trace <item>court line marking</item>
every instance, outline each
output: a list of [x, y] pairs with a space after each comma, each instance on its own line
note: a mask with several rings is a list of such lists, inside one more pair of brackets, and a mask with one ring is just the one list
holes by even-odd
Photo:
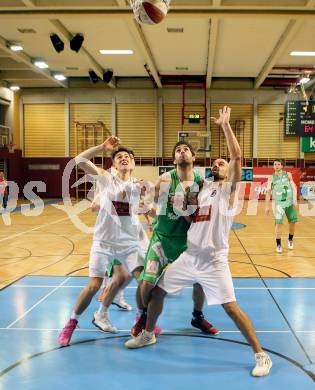
[[43, 297], [29, 309], [20, 316], [6, 327], [9, 329], [16, 323], [22, 319], [31, 311], [46, 299], [62, 286], [65, 283], [70, 279], [70, 277], [66, 279], [65, 279], [61, 284], [57, 286], [47, 294]]
[[239, 243], [245, 251], [249, 259], [256, 271], [261, 281], [267, 289], [268, 292], [274, 303], [278, 309], [284, 320], [288, 326], [291, 332], [291, 333], [296, 340], [301, 349], [305, 355], [309, 363], [309, 364], [313, 365], [314, 363], [311, 357], [300, 339], [299, 339], [297, 334], [295, 330], [286, 316], [275, 296], [273, 294], [271, 290], [270, 290], [267, 282], [260, 272], [258, 267], [253, 260], [251, 256], [248, 252], [244, 244], [239, 236], [238, 236], [236, 231], [234, 229], [233, 233], [234, 235], [237, 239]]
[[[315, 287], [268, 287], [270, 288], [262, 287], [234, 287], [235, 290], [315, 290]], [[63, 286], [49, 285], [20, 285], [15, 285], [9, 287], [11, 288], [52, 288], [56, 287], [65, 288], [84, 288], [87, 286], [85, 285], [76, 285], [72, 286], [72, 285], [67, 286], [61, 285]], [[129, 286], [124, 289], [137, 289], [137, 286]], [[194, 287], [184, 287], [184, 289], [191, 289]]]
[[50, 226], [51, 225], [56, 224], [62, 221], [69, 219], [69, 217], [65, 217], [65, 218], [60, 219], [56, 221], [51, 222], [46, 224], [40, 225], [34, 228], [21, 232], [14, 234], [10, 236], [8, 236], [4, 238], [0, 239], [0, 243], [1, 242], [15, 238], [23, 235], [30, 232], [38, 230], [44, 227]]
[[[255, 235], [257, 236], [247, 235], [242, 235], [241, 239], [242, 238], [246, 239], [249, 238], [258, 238], [263, 239], [261, 238], [269, 239], [273, 239], [276, 237], [274, 236], [265, 236], [263, 235], [259, 236]], [[315, 236], [294, 236], [294, 240], [299, 239], [314, 239], [315, 237]]]
[[[20, 331], [58, 331], [58, 332], [62, 330], [62, 328], [0, 328], [0, 331], [8, 330], [13, 331], [11, 330]], [[289, 330], [256, 330], [257, 333], [262, 333], [289, 334], [293, 333]], [[109, 335], [115, 334], [108, 332], [103, 332], [97, 329], [83, 328], [77, 328], [74, 332], [96, 332]], [[162, 330], [161, 333], [165, 333], [176, 332], [180, 334], [193, 333], [199, 334], [199, 331], [189, 330], [182, 331], [174, 330]], [[238, 330], [220, 330], [220, 333], [242, 333]], [[300, 333], [311, 334], [315, 333], [315, 330], [303, 331], [298, 331], [297, 329], [296, 333]], [[117, 333], [121, 332], [125, 332], [129, 333], [131, 329], [119, 329]]]

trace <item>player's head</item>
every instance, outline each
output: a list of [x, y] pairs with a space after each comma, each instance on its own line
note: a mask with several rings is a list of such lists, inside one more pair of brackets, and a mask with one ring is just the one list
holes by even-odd
[[130, 149], [126, 147], [122, 146], [120, 146], [112, 152], [112, 156], [113, 166], [118, 172], [123, 171], [132, 171], [134, 168], [134, 152]]
[[184, 141], [179, 141], [174, 145], [173, 149], [172, 154], [174, 165], [179, 165], [177, 166], [183, 167], [194, 164], [195, 158], [195, 152], [192, 146], [188, 143]]
[[4, 179], [4, 172], [2, 171], [0, 171], [0, 179]]
[[280, 159], [275, 159], [273, 165], [275, 171], [277, 172], [282, 170], [283, 168], [283, 161]]
[[215, 181], [219, 181], [226, 180], [227, 178], [229, 165], [227, 161], [224, 159], [219, 158], [214, 161], [211, 168], [214, 182]]

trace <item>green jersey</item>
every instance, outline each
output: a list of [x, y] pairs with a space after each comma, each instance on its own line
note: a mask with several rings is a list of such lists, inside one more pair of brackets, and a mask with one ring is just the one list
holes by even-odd
[[175, 168], [168, 173], [171, 175], [171, 181], [169, 189], [168, 197], [166, 206], [156, 218], [154, 225], [154, 232], [165, 236], [180, 237], [186, 237], [190, 225], [183, 216], [178, 215], [174, 210], [171, 201], [172, 198], [179, 192], [183, 193], [184, 197], [188, 192], [197, 194], [199, 192], [201, 181], [202, 180], [198, 172], [194, 171], [194, 181], [193, 185], [189, 188], [185, 190], [182, 186], [178, 176]]
[[275, 203], [280, 204], [283, 208], [291, 206], [293, 203], [293, 193], [291, 185], [290, 180], [286, 171], [282, 171], [282, 175], [280, 176], [276, 173], [272, 175], [272, 182], [271, 186], [273, 199], [275, 200]]

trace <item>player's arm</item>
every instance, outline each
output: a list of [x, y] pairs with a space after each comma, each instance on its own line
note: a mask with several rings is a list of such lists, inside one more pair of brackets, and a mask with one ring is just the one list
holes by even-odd
[[292, 173], [291, 172], [287, 172], [288, 176], [292, 190], [293, 196], [293, 205], [296, 206], [297, 206], [297, 188], [295, 183], [293, 179]]
[[81, 153], [75, 157], [76, 164], [87, 174], [98, 175], [107, 174], [106, 171], [102, 170], [90, 161], [94, 157], [100, 153], [108, 151], [111, 151], [119, 145], [120, 141], [118, 137], [111, 136], [103, 143], [99, 145], [86, 150]]
[[231, 186], [231, 194], [230, 198], [233, 202], [236, 189], [236, 185], [241, 181], [242, 173], [242, 160], [241, 149], [237, 139], [230, 125], [230, 120], [231, 108], [224, 105], [223, 109], [219, 109], [219, 119], [211, 118], [215, 123], [221, 127], [224, 133], [226, 140], [228, 149], [230, 156], [227, 181]]
[[96, 196], [93, 200], [91, 204], [91, 211], [94, 212], [98, 212], [100, 209], [100, 200], [99, 196]]
[[269, 177], [267, 183], [266, 193], [265, 200], [265, 211], [266, 215], [269, 215], [270, 211], [270, 201], [271, 197], [272, 181], [272, 177]]
[[157, 210], [161, 199], [163, 199], [168, 196], [169, 192], [169, 188], [171, 181], [171, 176], [169, 172], [165, 172], [165, 173], [161, 175], [155, 185], [154, 190], [154, 197], [152, 205], [150, 211], [149, 215], [154, 218], [157, 214]]
[[155, 185], [150, 186], [144, 186], [145, 182], [139, 181], [138, 183], [140, 186], [140, 198], [138, 210], [138, 214], [143, 214], [149, 216], [153, 219], [157, 214], [157, 210], [160, 205], [161, 201], [168, 197], [170, 183], [171, 181], [171, 175], [167, 172], [161, 175]]

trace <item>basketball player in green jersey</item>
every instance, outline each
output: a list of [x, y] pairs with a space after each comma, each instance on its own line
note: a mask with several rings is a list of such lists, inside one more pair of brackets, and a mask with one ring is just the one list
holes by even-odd
[[291, 173], [283, 170], [282, 160], [275, 160], [273, 165], [275, 172], [268, 180], [266, 199], [266, 214], [269, 215], [270, 211], [270, 198], [272, 193], [273, 203], [273, 208], [275, 220], [276, 249], [277, 253], [282, 253], [281, 237], [284, 214], [286, 214], [289, 224], [288, 249], [293, 249], [293, 240], [295, 229], [295, 225], [298, 221], [297, 204], [297, 189], [292, 177]]
[[[131, 331], [135, 345], [131, 346], [126, 342], [127, 347], [138, 348], [156, 341], [154, 335], [146, 335], [145, 327], [154, 327], [156, 319], [156, 311], [160, 312], [163, 304], [163, 294], [159, 294], [160, 290], [156, 285], [166, 265], [173, 262], [187, 249], [187, 234], [190, 224], [184, 217], [193, 213], [192, 207], [197, 207], [197, 198], [202, 180], [200, 176], [192, 167], [195, 160], [195, 152], [190, 144], [180, 141], [173, 147], [173, 158], [176, 168], [162, 175], [155, 188], [155, 205], [158, 201], [158, 212], [153, 209], [156, 216], [153, 226], [153, 233], [147, 253], [143, 272], [141, 276], [141, 282], [139, 286], [141, 292], [143, 307], [148, 308], [138, 315], [137, 321]], [[205, 297], [200, 284], [194, 284], [193, 291], [194, 309], [191, 324], [205, 333], [215, 335], [219, 333], [217, 329], [204, 318], [202, 311]]]

